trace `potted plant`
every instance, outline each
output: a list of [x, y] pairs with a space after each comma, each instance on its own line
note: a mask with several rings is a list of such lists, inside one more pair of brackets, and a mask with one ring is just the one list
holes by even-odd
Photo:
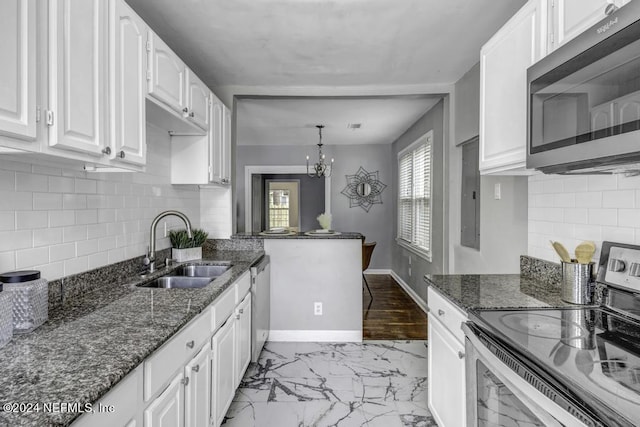
[[189, 238], [185, 229], [179, 230], [171, 230], [169, 236], [172, 247], [172, 258], [179, 262], [200, 259], [202, 258], [202, 246], [207, 239], [208, 233], [200, 229], [192, 229], [192, 238]]

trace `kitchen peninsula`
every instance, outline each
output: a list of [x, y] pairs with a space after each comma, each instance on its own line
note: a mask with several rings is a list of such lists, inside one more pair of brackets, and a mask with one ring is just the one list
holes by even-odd
[[270, 341], [362, 341], [362, 282], [361, 253], [362, 237], [361, 233], [343, 232], [337, 234], [315, 235], [308, 233], [291, 233], [284, 235], [266, 235], [260, 232], [234, 234], [231, 239], [264, 239], [264, 252], [271, 257], [271, 298]]

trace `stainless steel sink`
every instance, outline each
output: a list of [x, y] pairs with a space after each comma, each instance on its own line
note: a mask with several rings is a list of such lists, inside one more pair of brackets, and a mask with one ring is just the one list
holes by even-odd
[[228, 264], [224, 265], [194, 264], [187, 264], [181, 266], [176, 270], [175, 274], [179, 276], [200, 278], [203, 277], [215, 278], [221, 275], [228, 270], [232, 266]]
[[174, 288], [185, 289], [202, 288], [208, 285], [208, 284], [215, 279], [211, 277], [197, 277], [175, 276], [163, 276], [165, 277], [160, 277], [152, 281], [136, 286], [148, 288], [166, 288], [164, 289]]

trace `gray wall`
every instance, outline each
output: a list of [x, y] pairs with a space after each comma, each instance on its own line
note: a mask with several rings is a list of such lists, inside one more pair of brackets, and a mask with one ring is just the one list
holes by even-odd
[[[432, 150], [432, 234], [432, 261], [430, 262], [414, 254], [393, 241], [392, 250], [392, 270], [422, 298], [426, 301], [426, 287], [423, 280], [424, 274], [440, 274], [445, 273], [444, 268], [445, 257], [444, 250], [445, 237], [443, 204], [445, 199], [444, 184], [444, 173], [446, 172], [444, 162], [444, 98], [423, 116], [393, 143], [390, 162], [392, 166], [393, 182], [393, 210], [394, 214], [393, 229], [394, 239], [398, 221], [397, 214], [397, 154], [432, 129], [434, 134]], [[409, 275], [409, 262], [411, 262], [411, 275]]]
[[[392, 244], [394, 238], [393, 215], [395, 203], [392, 188], [392, 176], [393, 157], [390, 143], [380, 145], [356, 145], [338, 146], [326, 145], [323, 150], [327, 158], [335, 158], [334, 170], [331, 179], [331, 210], [333, 218], [332, 227], [337, 230], [359, 232], [366, 236], [367, 241], [374, 241], [378, 243], [372, 257], [370, 269], [390, 269]], [[244, 174], [246, 165], [304, 165], [306, 156], [313, 158], [317, 151], [316, 146], [261, 146], [240, 145], [236, 146], [236, 170], [235, 183], [237, 232], [244, 231], [245, 218], [244, 197], [245, 191]], [[360, 166], [369, 172], [379, 171], [379, 179], [388, 186], [382, 193], [382, 204], [375, 204], [367, 213], [359, 207], [349, 208], [349, 199], [340, 192], [347, 186], [346, 175], [355, 174]], [[317, 223], [311, 228], [317, 228]]]
[[[450, 274], [478, 273], [519, 273], [519, 256], [527, 253], [527, 211], [528, 207], [527, 186], [527, 177], [509, 176], [480, 176], [480, 250], [460, 246], [461, 166], [462, 150], [459, 144], [479, 134], [479, 93], [480, 77], [479, 64], [475, 64], [455, 85], [453, 106], [454, 136], [449, 148], [449, 173], [450, 269]], [[494, 200], [494, 187], [500, 183], [502, 196], [500, 200]]]

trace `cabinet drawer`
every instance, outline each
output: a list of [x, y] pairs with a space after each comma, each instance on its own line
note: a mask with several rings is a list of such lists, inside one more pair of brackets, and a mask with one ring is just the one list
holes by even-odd
[[236, 282], [236, 288], [237, 290], [235, 303], [238, 304], [242, 301], [251, 288], [251, 276], [249, 272], [244, 273]]
[[428, 289], [428, 305], [431, 315], [438, 320], [462, 343], [464, 343], [464, 334], [461, 328], [461, 323], [466, 322], [467, 318], [466, 314], [461, 310], [455, 306], [439, 293], [430, 286]]
[[208, 310], [194, 319], [144, 362], [144, 400], [147, 401], [163, 388], [174, 375], [195, 353], [207, 341], [211, 334], [210, 316]]
[[236, 304], [236, 292], [237, 284], [233, 284], [220, 295], [214, 302], [211, 319], [211, 330], [216, 331], [234, 311]]

